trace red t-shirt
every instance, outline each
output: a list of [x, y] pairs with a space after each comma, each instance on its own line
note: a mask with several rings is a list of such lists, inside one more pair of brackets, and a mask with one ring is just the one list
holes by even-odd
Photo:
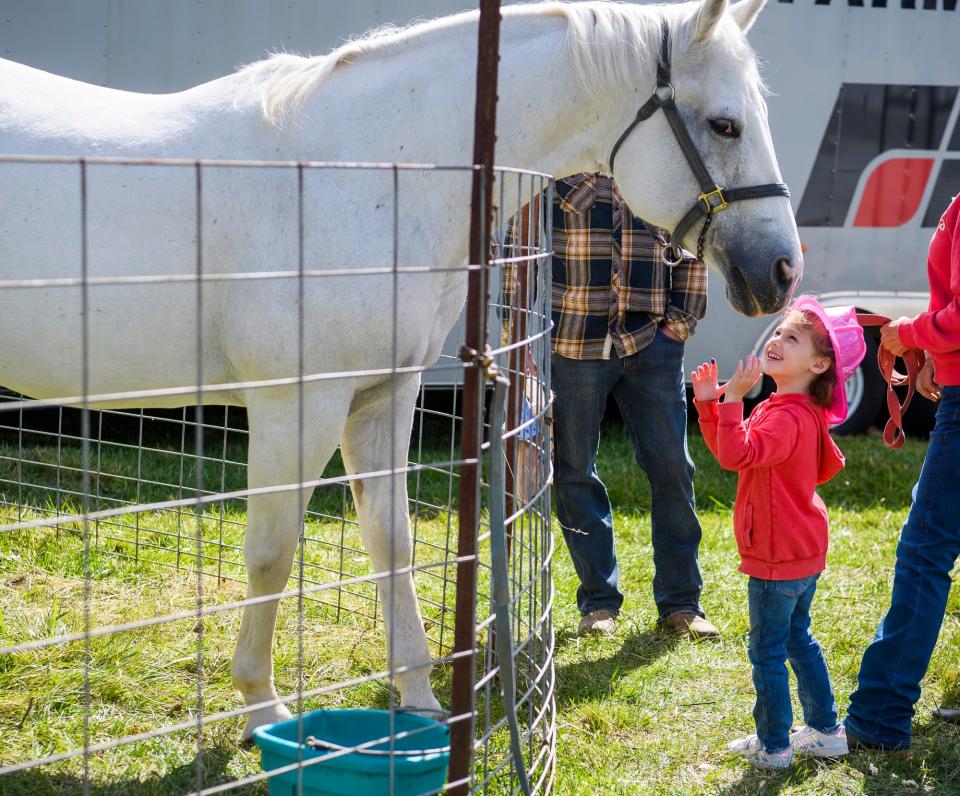
[[826, 508], [815, 487], [827, 481], [844, 468], [844, 457], [830, 436], [823, 410], [814, 404], [809, 394], [774, 394], [755, 408], [748, 419], [743, 421], [743, 403], [697, 402], [700, 426], [707, 445], [723, 468], [739, 472], [734, 511], [734, 531], [741, 558], [740, 571], [752, 576], [769, 580], [786, 580], [807, 577], [821, 572], [825, 567], [829, 530]]
[[898, 334], [902, 343], [911, 348], [923, 348], [933, 356], [936, 382], [945, 386], [960, 386], [960, 194], [953, 200], [942, 216], [930, 244], [928, 254], [928, 278], [930, 289], [929, 310], [898, 326]]

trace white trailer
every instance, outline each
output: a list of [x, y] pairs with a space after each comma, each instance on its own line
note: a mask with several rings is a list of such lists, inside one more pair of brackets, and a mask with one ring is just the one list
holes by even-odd
[[[927, 307], [926, 248], [937, 219], [960, 184], [960, 96], [960, 35], [956, 0], [771, 0], [749, 37], [765, 64], [770, 123], [784, 178], [789, 186], [806, 252], [802, 291], [816, 294], [827, 304], [853, 303], [864, 310], [892, 316], [913, 315]], [[450, 13], [477, 5], [461, 0], [193, 0], [0, 0], [0, 56], [54, 72], [112, 87], [151, 92], [175, 91], [220, 75], [278, 49], [318, 54], [373, 26]], [[721, 279], [712, 279], [708, 315], [687, 347], [689, 367], [713, 355], [727, 373], [741, 356], [760, 347], [774, 319], [740, 317], [725, 303]], [[849, 385], [851, 414], [841, 431], [862, 430], [876, 417], [883, 394], [871, 356]]]

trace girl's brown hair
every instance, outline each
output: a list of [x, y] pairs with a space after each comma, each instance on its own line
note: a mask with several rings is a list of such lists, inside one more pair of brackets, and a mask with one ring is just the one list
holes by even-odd
[[837, 387], [837, 375], [836, 358], [833, 346], [828, 333], [822, 321], [812, 312], [808, 311], [788, 309], [784, 316], [784, 321], [792, 321], [800, 328], [809, 334], [818, 355], [829, 359], [830, 364], [825, 372], [816, 376], [810, 384], [810, 394], [815, 404], [825, 408], [832, 407], [834, 392]]

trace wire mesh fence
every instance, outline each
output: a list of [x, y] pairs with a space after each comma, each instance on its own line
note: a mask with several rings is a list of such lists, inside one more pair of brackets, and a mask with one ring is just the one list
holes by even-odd
[[[40, 198], [14, 190], [36, 184], [72, 197], [45, 221], [70, 233], [32, 223], [31, 245], [3, 251], [0, 308], [9, 321], [0, 415], [0, 726], [8, 740], [0, 754], [0, 784], [4, 793], [166, 793], [267, 792], [309, 794], [313, 772], [371, 750], [385, 753], [385, 793], [406, 793], [400, 782], [418, 731], [396, 723], [410, 712], [473, 725], [472, 792], [517, 793], [520, 768], [538, 794], [552, 789], [555, 747], [549, 479], [549, 281], [542, 260], [550, 245], [541, 216], [552, 188], [546, 175], [498, 168], [490, 266], [466, 265], [458, 249], [418, 250], [423, 223], [413, 198], [469, 183], [471, 168], [348, 164], [150, 161], [3, 157], [8, 217], [28, 216]], [[476, 611], [464, 617], [455, 611], [462, 388], [466, 366], [510, 378], [506, 393], [486, 387]], [[301, 720], [293, 763], [265, 773], [257, 751], [237, 741], [252, 723], [344, 707], [386, 710], [389, 732], [365, 740], [309, 748]], [[458, 311], [468, 270], [479, 269], [493, 284], [488, 323], [498, 344], [468, 363], [455, 353], [435, 353], [416, 336], [426, 328], [440, 341]], [[343, 197], [347, 183], [354, 199], [346, 214], [366, 225], [370, 243], [361, 251], [333, 251], [323, 245], [332, 223], [320, 196]], [[450, 661], [463, 654], [475, 657], [470, 715], [431, 712], [433, 694], [450, 707]], [[511, 639], [497, 633], [491, 548], [505, 528]], [[469, 622], [476, 648], [457, 652], [452, 641], [457, 622]], [[511, 712], [500, 694], [505, 653], [515, 677]], [[240, 225], [223, 216], [236, 195], [247, 196]], [[407, 320], [411, 305], [436, 316], [427, 328]], [[510, 749], [511, 716], [516, 716], [522, 761]], [[426, 221], [451, 230], [463, 214]], [[152, 192], [167, 196], [161, 207], [138, 201]], [[428, 653], [416, 654], [422, 626]]]

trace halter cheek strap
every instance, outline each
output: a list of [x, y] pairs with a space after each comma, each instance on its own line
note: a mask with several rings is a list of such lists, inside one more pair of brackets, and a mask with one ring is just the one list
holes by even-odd
[[666, 21], [662, 21], [661, 51], [657, 66], [657, 84], [653, 93], [639, 110], [636, 116], [613, 145], [608, 161], [613, 176], [616, 154], [634, 129], [659, 109], [664, 112], [676, 139], [701, 188], [701, 192], [695, 204], [688, 210], [670, 236], [670, 242], [664, 250], [664, 258], [668, 264], [676, 264], [682, 259], [680, 249], [684, 237], [702, 217], [703, 223], [697, 242], [697, 258], [702, 259], [706, 234], [714, 215], [736, 201], [780, 196], [789, 198], [790, 194], [786, 184], [774, 183], [736, 188], [721, 188], [712, 178], [675, 105], [675, 93], [671, 81], [671, 69], [669, 43], [669, 29]]
[[669, 28], [664, 20], [662, 26], [661, 49], [657, 65], [656, 87], [652, 95], [639, 110], [635, 118], [622, 133], [613, 146], [608, 161], [613, 175], [614, 161], [617, 153], [624, 142], [636, 126], [652, 116], [662, 105], [666, 101], [672, 102], [674, 97], [674, 90], [671, 83], [671, 72], [669, 46]]

